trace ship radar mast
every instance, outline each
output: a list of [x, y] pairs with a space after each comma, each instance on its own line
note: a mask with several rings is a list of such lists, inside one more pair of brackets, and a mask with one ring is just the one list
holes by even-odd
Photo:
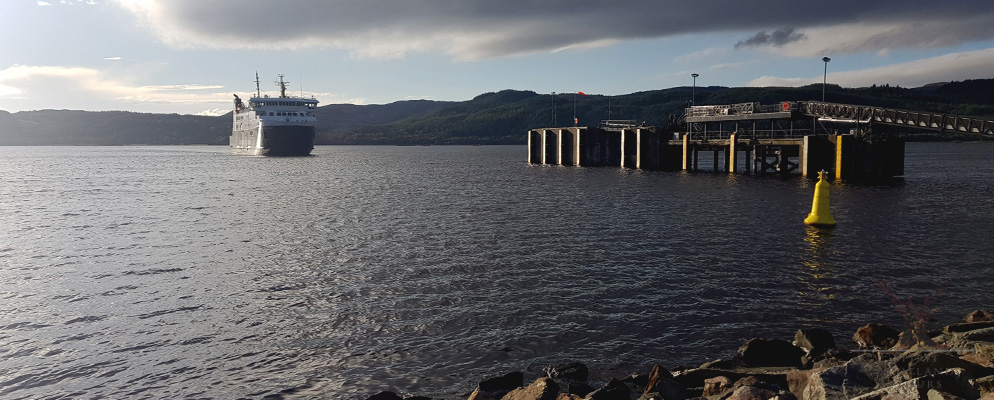
[[257, 70], [256, 72], [256, 77], [255, 81], [257, 88], [257, 94], [256, 98], [261, 97], [260, 82]]
[[276, 83], [280, 88], [280, 98], [286, 98], [286, 89], [290, 82], [288, 82], [284, 81], [284, 74], [280, 74], [278, 75], [279, 79]]

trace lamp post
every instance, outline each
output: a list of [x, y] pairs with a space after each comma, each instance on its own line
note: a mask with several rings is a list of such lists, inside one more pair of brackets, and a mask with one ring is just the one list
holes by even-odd
[[696, 105], [695, 99], [696, 85], [696, 78], [700, 75], [696, 73], [692, 73], [691, 75], [693, 78], [692, 96], [691, 105]]
[[823, 57], [822, 61], [824, 62], [825, 68], [824, 66], [823, 87], [823, 91], [822, 102], [825, 102], [825, 92], [827, 84], [827, 63], [832, 60], [828, 57]]

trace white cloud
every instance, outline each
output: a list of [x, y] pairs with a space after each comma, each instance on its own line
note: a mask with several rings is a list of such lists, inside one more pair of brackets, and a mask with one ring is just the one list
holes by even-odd
[[122, 60], [122, 57], [105, 57], [104, 60], [113, 61], [117, 61]]
[[[829, 73], [827, 79], [829, 83], [850, 87], [863, 87], [873, 85], [889, 84], [907, 87], [917, 87], [931, 83], [957, 80], [994, 78], [994, 73], [989, 66], [994, 64], [994, 48], [973, 51], [953, 53], [926, 59], [880, 67], [851, 71]], [[766, 76], [751, 81], [745, 86], [800, 86], [822, 82], [823, 75], [806, 78], [789, 78]]]
[[[155, 103], [218, 104], [230, 102], [231, 94], [214, 92], [224, 86], [187, 84], [171, 85], [135, 85], [108, 78], [100, 71], [88, 68], [56, 66], [37, 66], [16, 65], [0, 71], [0, 99], [6, 103], [36, 99], [60, 99], [76, 103], [78, 108], [91, 109], [86, 105], [116, 103], [124, 110], [137, 103]], [[61, 103], [53, 106], [65, 107]]]
[[52, 6], [52, 3], [45, 1], [38, 1], [35, 3], [39, 6]]

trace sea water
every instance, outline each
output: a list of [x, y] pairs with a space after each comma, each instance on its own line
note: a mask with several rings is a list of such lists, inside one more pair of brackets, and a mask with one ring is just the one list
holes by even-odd
[[990, 279], [994, 272], [994, 167], [992, 143], [908, 143], [905, 177], [876, 183], [831, 183], [831, 211], [839, 226], [829, 231], [804, 226], [815, 184], [806, 178], [528, 165], [526, 146], [318, 147], [310, 158], [270, 158], [231, 155], [226, 147], [4, 147], [0, 167], [0, 399], [105, 398], [364, 398], [383, 390], [445, 398], [464, 398], [480, 380], [516, 370], [534, 380], [546, 365], [578, 360], [590, 366], [592, 385], [660, 364], [671, 368], [731, 357], [744, 341], [753, 337], [790, 339], [798, 328], [825, 327], [846, 347], [856, 327], [877, 320], [901, 328], [905, 322], [891, 304], [891, 294], [922, 303], [935, 300], [934, 330], [976, 308], [994, 308]]

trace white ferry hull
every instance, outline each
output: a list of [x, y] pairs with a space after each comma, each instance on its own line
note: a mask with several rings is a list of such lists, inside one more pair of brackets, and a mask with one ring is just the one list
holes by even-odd
[[235, 94], [232, 132], [228, 143], [233, 152], [237, 154], [276, 156], [308, 156], [313, 149], [316, 133], [316, 119], [314, 112], [319, 102], [315, 99], [310, 99], [286, 96], [286, 89], [288, 82], [284, 82], [281, 74], [277, 83], [280, 88], [280, 97], [261, 96], [258, 92], [259, 79], [256, 75], [257, 95], [246, 104]]

